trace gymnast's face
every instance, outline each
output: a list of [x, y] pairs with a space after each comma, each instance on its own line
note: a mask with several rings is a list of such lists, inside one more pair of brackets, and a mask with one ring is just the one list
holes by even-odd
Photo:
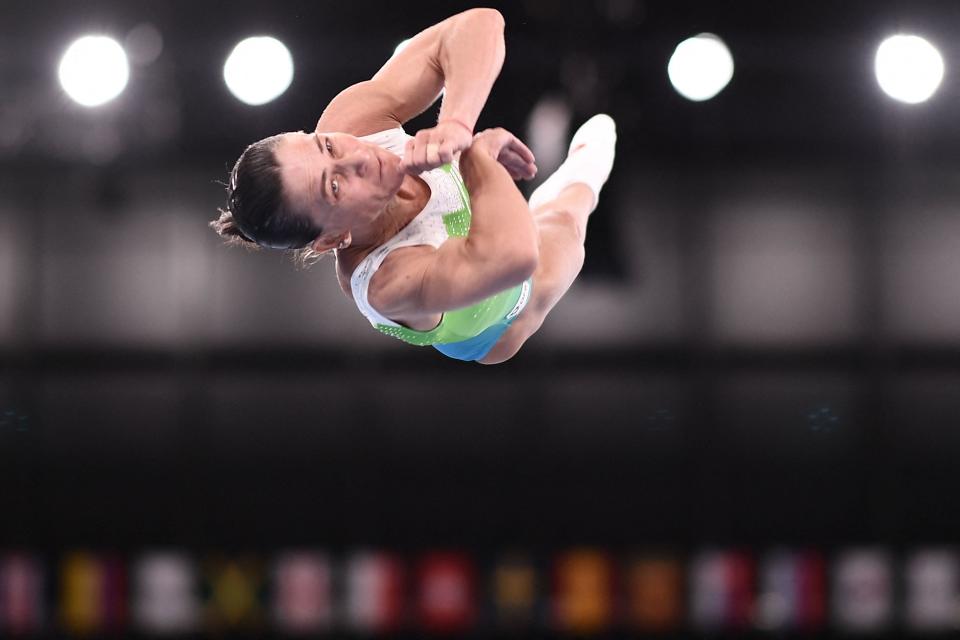
[[295, 132], [286, 134], [275, 150], [286, 199], [294, 210], [310, 216], [317, 225], [324, 229], [324, 235], [346, 232], [359, 224], [368, 223], [384, 209], [402, 185], [404, 176], [399, 169], [400, 158], [385, 149], [344, 133], [311, 133]]

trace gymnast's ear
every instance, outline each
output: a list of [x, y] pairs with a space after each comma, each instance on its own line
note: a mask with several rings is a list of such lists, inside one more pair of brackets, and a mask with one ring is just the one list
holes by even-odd
[[352, 239], [350, 232], [334, 235], [324, 234], [320, 235], [309, 245], [312, 250], [318, 253], [325, 253], [335, 249], [344, 249], [350, 246]]

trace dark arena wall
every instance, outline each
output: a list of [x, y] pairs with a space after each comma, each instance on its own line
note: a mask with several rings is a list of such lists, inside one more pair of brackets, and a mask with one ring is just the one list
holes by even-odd
[[[405, 38], [469, 6], [462, 3], [61, 2], [11, 0], [0, 12], [0, 637], [180, 636], [494, 636], [572, 637], [907, 635], [946, 634], [960, 627], [960, 513], [955, 506], [960, 429], [960, 130], [955, 113], [960, 8], [949, 2], [794, 3], [613, 0], [502, 3], [507, 58], [475, 128], [505, 127], [527, 143], [538, 158], [538, 178], [517, 184], [525, 196], [561, 163], [571, 132], [595, 112], [609, 113], [617, 123], [617, 160], [588, 227], [583, 271], [540, 329], [510, 361], [493, 367], [455, 361], [374, 331], [337, 284], [333, 257], [299, 270], [287, 254], [227, 247], [207, 225], [224, 205], [227, 173], [248, 143], [281, 131], [312, 130], [327, 103], [343, 88], [371, 77]], [[59, 67], [70, 43], [89, 33], [113, 36], [128, 58], [129, 77], [121, 93], [98, 107], [72, 100]], [[293, 79], [278, 97], [257, 107], [240, 101], [224, 81], [224, 65], [235, 44], [251, 35], [272, 35], [291, 51]], [[710, 100], [689, 101], [669, 66], [682, 40], [715, 33], [733, 57], [732, 77]], [[922, 36], [941, 56], [943, 80], [925, 102], [902, 103], [895, 91], [921, 91], [935, 74], [916, 53], [893, 88], [877, 62], [880, 43], [894, 34]], [[410, 133], [436, 125], [439, 101], [405, 126]], [[692, 67], [705, 74], [724, 57], [714, 50]], [[80, 64], [106, 83], [108, 65]]]

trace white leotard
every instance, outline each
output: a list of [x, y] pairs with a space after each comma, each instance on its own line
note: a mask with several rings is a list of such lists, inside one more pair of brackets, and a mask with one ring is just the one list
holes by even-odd
[[[353, 297], [360, 311], [373, 326], [382, 325], [397, 327], [401, 326], [377, 312], [368, 302], [368, 290], [371, 279], [391, 251], [403, 247], [418, 245], [440, 246], [450, 237], [447, 226], [452, 220], [444, 221], [444, 217], [467, 208], [461, 189], [462, 180], [458, 165], [455, 161], [449, 170], [441, 168], [421, 173], [419, 177], [425, 181], [430, 188], [430, 198], [423, 210], [403, 229], [365, 257], [354, 270], [350, 280]], [[401, 128], [390, 129], [359, 138], [373, 143], [403, 158], [406, 142], [412, 138]], [[469, 225], [469, 213], [465, 221]]]

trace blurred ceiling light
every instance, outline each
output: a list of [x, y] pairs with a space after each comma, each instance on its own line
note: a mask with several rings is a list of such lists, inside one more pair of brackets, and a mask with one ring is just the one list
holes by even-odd
[[692, 101], [704, 101], [712, 98], [725, 88], [732, 78], [734, 70], [733, 57], [725, 44], [718, 36], [708, 33], [701, 33], [682, 42], [677, 46], [668, 64], [668, 75], [673, 86], [682, 96]]
[[883, 41], [878, 48], [875, 61], [875, 71], [878, 82], [883, 91], [893, 98], [904, 103], [915, 104], [927, 101], [936, 91], [944, 77], [944, 63], [941, 54], [930, 42], [918, 36], [901, 34], [892, 36]]
[[561, 164], [566, 157], [569, 140], [569, 132], [572, 115], [571, 109], [562, 98], [554, 96], [540, 98], [528, 117], [526, 142], [536, 158], [540, 176], [545, 179]]
[[118, 42], [107, 36], [85, 36], [75, 41], [67, 50], [61, 60], [58, 74], [61, 85], [66, 93], [76, 102], [87, 107], [99, 106], [117, 97], [126, 87], [129, 77], [129, 68], [126, 54]]
[[224, 80], [231, 93], [242, 102], [255, 106], [267, 103], [282, 95], [291, 84], [294, 72], [292, 56], [286, 46], [277, 39], [267, 36], [248, 38], [238, 43], [229, 56], [224, 66]]

